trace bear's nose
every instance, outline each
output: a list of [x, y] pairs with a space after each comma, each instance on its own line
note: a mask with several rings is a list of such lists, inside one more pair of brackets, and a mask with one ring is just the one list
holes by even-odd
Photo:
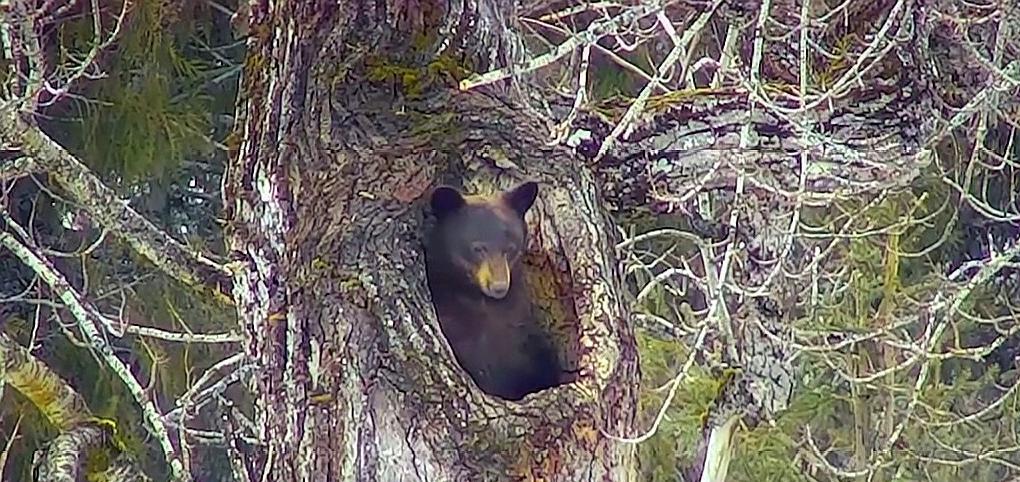
[[501, 299], [505, 297], [508, 291], [509, 287], [509, 283], [505, 281], [494, 281], [489, 287], [490, 296], [497, 299]]

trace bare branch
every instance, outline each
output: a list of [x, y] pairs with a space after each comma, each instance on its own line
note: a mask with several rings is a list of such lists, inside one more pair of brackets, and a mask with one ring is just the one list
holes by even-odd
[[[116, 356], [97, 326], [98, 310], [73, 289], [64, 277], [34, 248], [15, 238], [13, 234], [3, 230], [0, 234], [0, 243], [34, 271], [47, 283], [76, 319], [80, 330], [86, 335], [93, 350], [99, 354], [106, 364], [124, 383], [140, 408], [151, 434], [157, 439], [175, 478], [186, 481], [183, 468], [169, 439], [167, 429], [156, 406], [126, 365]], [[15, 223], [4, 210], [0, 210], [0, 216], [9, 228], [16, 228]]]
[[13, 111], [0, 111], [0, 135], [6, 143], [19, 146], [22, 151], [33, 158], [38, 166], [45, 170], [59, 183], [75, 202], [82, 206], [95, 220], [130, 245], [140, 254], [168, 275], [186, 285], [223, 303], [230, 304], [231, 275], [225, 267], [207, 258], [201, 253], [187, 247], [174, 239], [117, 197], [116, 193], [106, 185], [80, 161], [40, 130], [19, 120]]

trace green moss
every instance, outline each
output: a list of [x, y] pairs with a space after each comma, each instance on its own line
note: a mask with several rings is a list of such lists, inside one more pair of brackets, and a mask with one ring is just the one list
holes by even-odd
[[312, 270], [318, 272], [324, 271], [330, 269], [333, 265], [329, 261], [324, 259], [320, 257], [315, 257], [312, 261], [311, 266]]
[[400, 91], [410, 99], [419, 99], [432, 89], [442, 84], [444, 80], [449, 80], [451, 85], [467, 77], [469, 69], [452, 57], [444, 54], [422, 65], [415, 62], [408, 62], [397, 56], [386, 56], [374, 54], [366, 57], [367, 79], [374, 82], [389, 82], [398, 87]]

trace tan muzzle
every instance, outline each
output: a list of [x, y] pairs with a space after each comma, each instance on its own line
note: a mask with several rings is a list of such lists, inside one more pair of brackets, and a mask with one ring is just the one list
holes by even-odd
[[486, 296], [496, 299], [503, 299], [508, 292], [511, 280], [510, 273], [507, 260], [505, 255], [499, 254], [486, 258], [478, 268], [475, 273], [476, 282]]

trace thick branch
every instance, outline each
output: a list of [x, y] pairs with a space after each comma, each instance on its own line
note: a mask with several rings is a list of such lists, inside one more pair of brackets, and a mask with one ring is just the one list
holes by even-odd
[[3, 382], [7, 383], [35, 405], [38, 409], [54, 427], [64, 430], [75, 426], [89, 418], [91, 414], [84, 400], [71, 386], [66, 383], [43, 362], [39, 360], [5, 334], [0, 333], [0, 365], [3, 365]]
[[[78, 474], [84, 456], [90, 451], [104, 447], [108, 443], [106, 429], [91, 422], [92, 414], [81, 395], [45, 364], [5, 334], [0, 334], [0, 382], [7, 383], [35, 405], [38, 410], [44, 414], [49, 422], [61, 432], [45, 449], [37, 454], [38, 480], [69, 481], [79, 480]], [[130, 457], [122, 453], [106, 472], [107, 481], [145, 481], [149, 480]]]
[[[856, 95], [833, 108], [818, 108], [808, 116], [782, 117], [773, 112], [759, 110], [748, 112], [749, 94], [736, 88], [691, 93], [688, 99], [667, 99], [625, 138], [617, 141], [619, 148], [595, 165], [608, 199], [617, 211], [672, 212], [700, 190], [734, 190], [739, 175], [746, 175], [753, 183], [752, 188], [778, 193], [789, 199], [800, 196], [809, 204], [827, 203], [835, 199], [908, 184], [930, 160], [927, 152], [921, 149], [935, 127], [929, 109], [910, 85], [869, 88], [867, 96]], [[612, 126], [606, 121], [592, 115], [582, 120], [572, 142], [580, 155], [593, 158]], [[740, 147], [740, 132], [747, 123], [756, 144], [748, 148]], [[805, 191], [799, 193], [803, 171]], [[805, 134], [799, 129], [810, 127], [812, 131]]]
[[[87, 473], [89, 454], [110, 445], [111, 439], [109, 428], [99, 424], [89, 423], [78, 425], [61, 433], [35, 454], [33, 462], [37, 482], [73, 482], [90, 479], [89, 475], [95, 474]], [[151, 480], [138, 467], [137, 463], [122, 452], [99, 476], [102, 480], [110, 482], [147, 482]]]
[[35, 453], [34, 467], [37, 472], [36, 480], [43, 482], [73, 482], [84, 479], [81, 474], [85, 460], [90, 452], [106, 444], [109, 435], [106, 428], [98, 425], [80, 425], [61, 433], [49, 443], [45, 450]]
[[[723, 87], [699, 88], [667, 94], [649, 101], [645, 112], [633, 122], [608, 156], [599, 159], [596, 168], [613, 208], [623, 211], [671, 212], [703, 189], [732, 191], [741, 173], [751, 182], [750, 189], [760, 189], [813, 204], [825, 204], [835, 199], [907, 184], [931, 158], [927, 148], [938, 119], [924, 37], [927, 31], [922, 8], [907, 3], [881, 7], [890, 9], [890, 17], [874, 28], [886, 39], [860, 54], [870, 60], [862, 66], [851, 65], [830, 89], [817, 93], [819, 73], [793, 68], [801, 48], [797, 43], [769, 42], [767, 55], [751, 52], [756, 36], [743, 36], [742, 56], [761, 62], [760, 70], [740, 74], [752, 79]], [[612, 119], [591, 113], [575, 122], [575, 131], [568, 142], [583, 156], [593, 160], [614, 127]], [[799, 21], [789, 2], [777, 2], [770, 11], [756, 13], [782, 19], [787, 26]], [[740, 143], [745, 126], [749, 127], [746, 143]], [[757, 20], [753, 17], [740, 18], [741, 22]]]

